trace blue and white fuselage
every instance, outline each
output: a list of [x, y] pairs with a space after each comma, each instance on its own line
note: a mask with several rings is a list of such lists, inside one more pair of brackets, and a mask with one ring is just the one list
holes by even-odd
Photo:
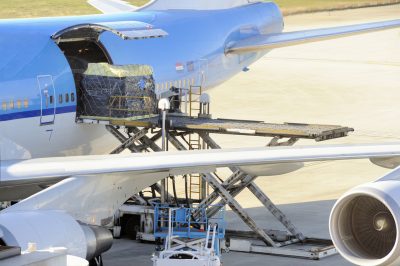
[[[118, 143], [101, 125], [78, 124], [76, 120], [81, 94], [80, 83], [75, 74], [86, 67], [88, 63], [107, 63], [115, 65], [148, 65], [153, 69], [157, 92], [162, 92], [174, 87], [186, 89], [193, 85], [208, 89], [223, 83], [263, 56], [272, 49], [305, 43], [400, 27], [400, 20], [396, 20], [330, 28], [288, 32], [283, 32], [283, 19], [279, 8], [273, 3], [250, 3], [246, 0], [225, 0], [169, 1], [158, 0], [139, 11], [109, 15], [30, 19], [0, 20], [0, 169], [0, 200], [22, 198], [32, 193], [21, 187], [24, 194], [16, 195], [15, 184], [22, 181], [9, 173], [6, 166], [16, 161], [47, 157], [66, 157], [76, 155], [108, 154]], [[33, 178], [28, 184], [44, 184], [37, 178]], [[8, 191], [7, 186], [14, 188]]]
[[0, 136], [1, 160], [16, 160], [42, 157], [99, 154], [107, 153], [116, 144], [101, 125], [76, 124], [77, 91], [72, 69], [59, 43], [51, 38], [53, 34], [71, 26], [80, 24], [125, 21], [138, 21], [150, 24], [168, 33], [167, 37], [135, 40], [124, 40], [109, 32], [105, 32], [100, 36], [99, 45], [104, 57], [114, 65], [138, 64], [149, 65], [153, 68], [157, 91], [161, 91], [176, 85], [183, 88], [193, 85], [200, 85], [205, 89], [213, 87], [227, 80], [264, 55], [266, 50], [241, 54], [225, 54], [226, 48], [230, 43], [261, 34], [282, 33], [283, 23], [281, 13], [274, 3], [258, 3], [239, 7], [222, 10], [201, 11], [191, 10], [177, 10], [138, 12], [111, 15], [11, 20], [0, 20]]
[[[36, 243], [39, 250], [65, 246], [68, 254], [89, 260], [97, 258], [112, 245], [110, 232], [97, 227], [109, 224], [119, 206], [131, 196], [172, 174], [186, 174], [204, 169], [213, 173], [217, 167], [248, 166], [258, 176], [272, 175], [297, 170], [299, 162], [368, 158], [389, 159], [389, 165], [395, 165], [400, 154], [400, 144], [317, 147], [290, 149], [271, 148], [171, 153], [112, 155], [93, 155], [109, 153], [117, 143], [102, 125], [76, 123], [81, 108], [83, 89], [79, 73], [89, 68], [88, 63], [106, 63], [116, 65], [145, 65], [153, 67], [157, 93], [176, 87], [185, 89], [193, 85], [208, 89], [226, 81], [263, 56], [272, 49], [305, 43], [400, 27], [400, 20], [387, 21], [340, 27], [292, 32], [283, 32], [283, 20], [278, 7], [272, 3], [252, 3], [248, 0], [155, 0], [139, 11], [112, 15], [12, 20], [0, 20], [0, 201], [25, 199], [0, 212], [0, 243], [25, 248], [30, 243]], [[399, 265], [400, 251], [394, 236], [392, 245], [374, 240], [369, 247], [349, 243], [348, 239], [358, 239], [353, 230], [346, 220], [354, 216], [351, 207], [359, 203], [360, 196], [377, 201], [374, 206], [385, 206], [367, 214], [357, 211], [367, 222], [377, 218], [390, 225], [399, 224], [399, 167], [379, 182], [372, 183], [366, 190], [348, 194], [338, 206], [339, 216], [333, 212], [331, 234], [338, 249], [352, 263], [370, 265]], [[370, 251], [376, 249], [377, 243], [388, 247], [384, 258], [375, 259]], [[388, 229], [396, 236], [395, 225]], [[374, 235], [383, 230], [375, 228]]]

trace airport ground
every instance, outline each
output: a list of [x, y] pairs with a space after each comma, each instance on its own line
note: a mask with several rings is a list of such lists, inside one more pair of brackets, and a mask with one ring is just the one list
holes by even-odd
[[[273, 51], [251, 67], [249, 72], [243, 73], [209, 92], [212, 98], [212, 112], [214, 117], [261, 120], [269, 122], [294, 122], [332, 124], [337, 124], [354, 127], [356, 131], [348, 137], [331, 141], [317, 143], [310, 141], [301, 141], [296, 145], [318, 145], [364, 143], [398, 142], [400, 138], [400, 107], [400, 30], [396, 29], [382, 32], [317, 43], [291, 47]], [[357, 185], [374, 180], [389, 171], [371, 164], [368, 160], [315, 163], [308, 164], [303, 169], [287, 175], [259, 178], [257, 183], [284, 211], [301, 230], [309, 237], [329, 238], [328, 225], [328, 217], [335, 200], [347, 190]], [[291, 16], [286, 19], [286, 29], [290, 31], [313, 27], [322, 27], [383, 20], [398, 19], [400, 14], [400, 5], [308, 14]], [[255, 266], [266, 265], [280, 266], [305, 265], [343, 266], [350, 265], [338, 255], [318, 261], [238, 253], [231, 252], [223, 256], [224, 265], [237, 266], [246, 264]], [[111, 250], [104, 257], [107, 266], [132, 265], [152, 265], [150, 259], [155, 246], [148, 244], [142, 244], [127, 240], [117, 240]], [[276, 223], [256, 199], [248, 192], [244, 190], [237, 198], [241, 204], [249, 210], [255, 220], [270, 229], [280, 229]], [[224, 136], [213, 136], [222, 147], [243, 147], [262, 146], [267, 143], [267, 139], [259, 138]], [[247, 228], [234, 214], [228, 211], [227, 218], [230, 228]]]

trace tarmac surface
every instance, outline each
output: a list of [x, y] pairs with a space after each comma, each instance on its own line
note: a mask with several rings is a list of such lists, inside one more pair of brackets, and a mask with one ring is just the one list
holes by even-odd
[[[300, 141], [298, 145], [321, 145], [336, 144], [397, 142], [400, 138], [400, 109], [398, 105], [400, 98], [400, 29], [380, 32], [275, 50], [250, 67], [250, 71], [239, 75], [228, 82], [210, 91], [212, 101], [211, 110], [214, 117], [260, 120], [273, 123], [292, 122], [331, 124], [338, 124], [355, 128], [355, 132], [348, 137], [326, 142]], [[328, 221], [330, 210], [337, 198], [346, 191], [354, 186], [375, 180], [389, 171], [376, 166], [366, 160], [314, 163], [307, 164], [303, 169], [287, 175], [259, 178], [256, 182], [289, 217], [307, 237], [329, 238]], [[290, 31], [295, 30], [396, 19], [400, 19], [400, 5], [290, 16], [286, 20], [286, 30]], [[276, 266], [309, 265], [351, 265], [337, 255], [317, 261], [230, 252], [223, 255], [223, 265], [272, 265]], [[155, 246], [149, 244], [142, 244], [123, 239], [115, 241], [113, 248], [103, 256], [106, 266], [129, 265], [153, 265], [150, 259]], [[236, 197], [257, 222], [269, 229], [280, 229], [278, 225], [250, 192], [245, 191]], [[223, 148], [263, 146], [268, 142], [265, 138], [252, 137], [218, 136], [214, 138]], [[246, 229], [245, 225], [232, 213], [227, 211], [228, 228], [235, 229]]]

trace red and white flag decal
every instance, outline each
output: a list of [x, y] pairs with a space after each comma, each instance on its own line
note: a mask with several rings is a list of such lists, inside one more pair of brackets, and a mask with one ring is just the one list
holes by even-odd
[[176, 62], [176, 71], [184, 71], [184, 65], [183, 64], [178, 62], [177, 64]]

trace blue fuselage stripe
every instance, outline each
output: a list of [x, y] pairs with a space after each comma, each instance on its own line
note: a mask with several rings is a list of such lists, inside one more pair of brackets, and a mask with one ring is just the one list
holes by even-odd
[[[6, 114], [1, 114], [0, 117], [0, 121], [6, 121], [19, 119], [36, 117], [40, 117], [42, 113], [40, 109], [36, 110], [32, 110], [28, 111], [17, 112]], [[62, 114], [67, 113], [76, 112], [76, 105], [73, 105], [69, 106], [57, 107], [55, 110], [55, 114]], [[51, 109], [44, 109], [43, 111], [43, 115], [52, 115], [54, 112], [54, 108], [49, 108]]]

